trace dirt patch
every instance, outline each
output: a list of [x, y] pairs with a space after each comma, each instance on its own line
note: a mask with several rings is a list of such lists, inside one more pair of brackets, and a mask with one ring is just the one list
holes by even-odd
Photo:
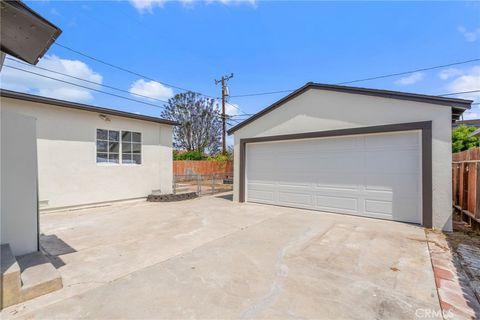
[[478, 300], [480, 301], [480, 232], [472, 230], [467, 224], [460, 221], [454, 221], [454, 231], [446, 234], [446, 238], [458, 262], [457, 266], [463, 270], [466, 276], [466, 280], [471, 288], [473, 289]]

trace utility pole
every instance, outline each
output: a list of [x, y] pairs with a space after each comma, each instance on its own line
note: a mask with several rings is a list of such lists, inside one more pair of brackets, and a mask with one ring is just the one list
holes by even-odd
[[221, 82], [222, 90], [222, 115], [221, 113], [222, 121], [222, 153], [226, 155], [226, 118], [225, 109], [226, 97], [229, 96], [229, 91], [227, 86], [226, 85], [226, 81], [234, 77], [232, 72], [230, 75], [222, 76], [223, 77], [219, 80], [215, 80], [215, 84], [217, 85]]

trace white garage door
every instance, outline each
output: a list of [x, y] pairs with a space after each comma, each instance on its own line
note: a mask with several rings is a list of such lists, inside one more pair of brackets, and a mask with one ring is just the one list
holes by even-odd
[[246, 151], [246, 201], [365, 216], [409, 222], [421, 224], [421, 172], [420, 131], [407, 131], [402, 132], [282, 141], [276, 142], [248, 143]]

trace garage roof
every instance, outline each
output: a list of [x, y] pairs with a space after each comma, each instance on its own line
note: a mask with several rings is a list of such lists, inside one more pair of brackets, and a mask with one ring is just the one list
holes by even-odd
[[73, 102], [45, 97], [23, 93], [8, 90], [0, 89], [0, 96], [3, 97], [15, 99], [37, 103], [42, 103], [62, 107], [81, 110], [86, 111], [95, 112], [101, 114], [117, 116], [158, 123], [162, 124], [173, 125], [178, 125], [177, 122], [161, 118], [149, 116], [141, 115], [133, 113], [127, 112], [106, 108], [89, 105]]
[[474, 101], [461, 99], [419, 94], [394, 91], [356, 87], [344, 86], [309, 82], [303, 86], [281, 99], [228, 130], [229, 135], [241, 128], [279, 107], [290, 100], [310, 89], [314, 89], [327, 90], [348, 93], [375, 96], [386, 98], [415, 101], [452, 107], [452, 121], [457, 120], [464, 111], [471, 108], [471, 104]]

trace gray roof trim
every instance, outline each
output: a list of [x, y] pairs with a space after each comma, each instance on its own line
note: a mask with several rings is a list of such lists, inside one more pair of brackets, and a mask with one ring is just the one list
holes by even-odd
[[230, 135], [241, 128], [279, 107], [290, 100], [310, 89], [316, 89], [334, 91], [355, 94], [359, 94], [387, 98], [414, 101], [448, 106], [452, 108], [452, 116], [453, 120], [458, 119], [461, 114], [466, 110], [471, 108], [473, 101], [461, 99], [411, 93], [399, 92], [395, 91], [375, 89], [325, 84], [309, 82], [303, 86], [281, 99], [228, 130], [228, 134]]
[[161, 118], [136, 114], [107, 108], [100, 107], [56, 99], [34, 95], [23, 93], [2, 89], [0, 89], [0, 96], [2, 97], [9, 98], [37, 103], [42, 103], [62, 107], [104, 114], [146, 121], [169, 125], [178, 125], [177, 122]]

